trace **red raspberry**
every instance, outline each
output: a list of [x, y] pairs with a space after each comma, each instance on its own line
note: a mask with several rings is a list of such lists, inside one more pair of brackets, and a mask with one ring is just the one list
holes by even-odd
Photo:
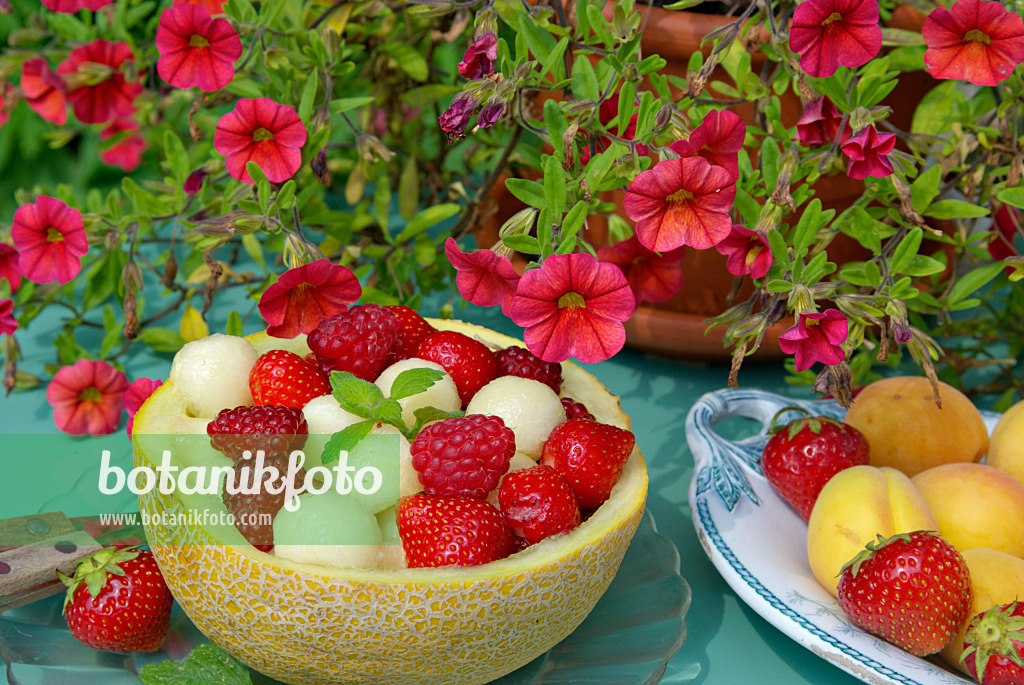
[[449, 497], [418, 494], [401, 499], [397, 508], [397, 526], [409, 568], [454, 565], [468, 566], [483, 564], [509, 556], [513, 552], [515, 538], [499, 510], [485, 500], [457, 497]]
[[288, 455], [292, 450], [299, 449], [305, 444], [308, 428], [301, 408], [265, 405], [252, 407], [244, 406], [223, 410], [206, 426], [213, 447], [233, 460], [241, 457], [244, 451], [262, 450], [268, 455]]
[[568, 397], [562, 397], [560, 401], [566, 413], [567, 419], [576, 418], [581, 418], [591, 420], [596, 420], [595, 416], [590, 412], [584, 404]]
[[388, 366], [398, 361], [414, 357], [422, 340], [437, 330], [415, 311], [409, 307], [401, 305], [389, 305], [385, 307], [397, 317], [400, 326], [396, 342], [387, 361]]
[[516, 346], [512, 346], [498, 351], [495, 355], [498, 367], [498, 376], [515, 376], [539, 381], [550, 387], [556, 394], [560, 391], [562, 380], [561, 365], [557, 363], [544, 361], [525, 348]]
[[484, 344], [464, 334], [454, 331], [439, 331], [426, 337], [421, 343], [416, 356], [437, 363], [452, 377], [464, 406], [469, 402], [479, 389], [497, 377], [497, 364], [494, 353]]
[[[255, 458], [248, 459], [240, 458], [234, 461], [235, 475], [226, 477], [222, 492], [222, 500], [227, 508], [234, 516], [234, 526], [252, 545], [261, 551], [268, 552], [273, 549], [273, 519], [285, 503], [285, 491], [281, 486], [287, 475], [289, 459], [284, 453], [264, 457], [264, 469], [275, 468], [279, 474], [275, 479], [272, 472], [264, 471], [258, 484]], [[301, 468], [295, 478], [297, 487], [305, 478], [305, 470]], [[227, 486], [229, 478], [239, 492], [230, 493]], [[281, 491], [275, 494], [269, 492], [268, 484]], [[250, 495], [242, 490], [256, 491]]]
[[500, 508], [514, 533], [532, 544], [551, 536], [572, 530], [580, 525], [581, 517], [579, 506], [571, 487], [553, 467], [542, 465], [509, 473], [502, 479], [498, 494]]
[[372, 304], [352, 306], [342, 313], [324, 320], [308, 335], [307, 344], [316, 355], [320, 371], [326, 375], [335, 370], [349, 371], [359, 378], [373, 382], [381, 372], [398, 337], [399, 320], [393, 313], [384, 307]]
[[420, 481], [428, 494], [483, 498], [496, 487], [501, 477], [508, 469], [509, 462], [515, 452], [514, 434], [498, 416], [470, 415], [463, 417], [449, 418], [430, 424], [421, 430], [411, 446], [412, 464], [418, 473]]

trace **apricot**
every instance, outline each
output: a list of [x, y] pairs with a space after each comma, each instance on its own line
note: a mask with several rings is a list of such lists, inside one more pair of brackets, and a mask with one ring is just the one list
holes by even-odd
[[966, 463], [938, 466], [920, 473], [911, 480], [928, 504], [938, 524], [940, 535], [960, 551], [978, 547], [994, 549], [1019, 557], [1024, 557], [1024, 485], [999, 469], [983, 464]]
[[846, 423], [860, 430], [868, 440], [870, 447], [870, 465], [880, 467], [885, 466], [898, 469], [911, 477], [926, 469], [946, 463], [977, 462], [988, 449], [988, 432], [980, 413], [965, 395], [950, 385], [939, 382], [941, 408], [936, 405], [933, 388], [927, 378], [904, 376], [883, 379], [868, 385], [856, 398], [845, 419]]
[[967, 618], [959, 632], [941, 652], [942, 658], [950, 665], [966, 673], [967, 669], [961, 665], [959, 660], [963, 649], [963, 638], [971, 619], [976, 615], [996, 606], [1024, 598], [1024, 560], [1000, 551], [980, 547], [966, 550], [961, 553], [969, 569], [973, 591], [972, 605]]
[[937, 530], [937, 524], [926, 502], [907, 476], [893, 468], [862, 465], [839, 471], [822, 489], [812, 510], [808, 525], [808, 558], [813, 575], [827, 591], [836, 597], [839, 575], [843, 566], [879, 535], [884, 537], [917, 530]]
[[1015, 478], [1020, 482], [1024, 484], [1024, 401], [1020, 401], [1010, 408], [1000, 419], [991, 437], [986, 463], [1007, 473]]

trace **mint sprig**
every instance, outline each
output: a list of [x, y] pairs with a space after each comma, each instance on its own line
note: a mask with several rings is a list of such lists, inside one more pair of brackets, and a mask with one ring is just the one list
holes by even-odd
[[413, 368], [402, 372], [396, 377], [392, 385], [390, 394], [391, 398], [398, 400], [418, 394], [425, 391], [441, 380], [446, 375], [443, 371], [427, 368]]
[[340, 451], [351, 452], [362, 439], [371, 432], [377, 421], [367, 419], [362, 421], [352, 424], [333, 434], [325, 446], [321, 456], [321, 462], [325, 465], [337, 461], [340, 457]]
[[252, 685], [251, 677], [247, 668], [216, 645], [211, 643], [198, 646], [181, 662], [170, 660], [143, 666], [138, 677], [148, 685], [194, 685], [199, 682], [208, 685]]
[[385, 398], [379, 387], [374, 384], [359, 378], [347, 371], [333, 371], [330, 375], [332, 394], [344, 410], [359, 417], [393, 425], [404, 432], [406, 428], [402, 419], [402, 409], [396, 398]]

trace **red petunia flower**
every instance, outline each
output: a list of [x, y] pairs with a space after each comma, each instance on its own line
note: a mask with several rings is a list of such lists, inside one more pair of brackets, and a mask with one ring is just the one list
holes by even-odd
[[927, 48], [924, 59], [929, 75], [941, 79], [962, 79], [977, 85], [994, 86], [1009, 76], [1017, 65], [1024, 61], [1024, 21], [1019, 14], [1007, 10], [1002, 3], [992, 0], [956, 0], [949, 10], [939, 6], [929, 14], [922, 27], [922, 35]]
[[[797, 137], [805, 147], [814, 147], [822, 145], [831, 145], [839, 132], [839, 127], [842, 123], [843, 115], [827, 96], [823, 97], [808, 103], [805, 107], [801, 117], [797, 124]], [[840, 142], [844, 142], [849, 138], [851, 131], [848, 123], [843, 131]]]
[[124, 406], [123, 395], [129, 384], [124, 374], [106, 362], [82, 359], [72, 365], [61, 368], [47, 387], [46, 396], [54, 411], [54, 420], [59, 430], [74, 435], [103, 435], [112, 433], [119, 426]]
[[767, 274], [774, 260], [767, 239], [759, 233], [748, 229], [740, 225], [734, 225], [730, 234], [726, 239], [716, 245], [715, 249], [721, 254], [727, 257], [726, 269], [731, 274], [735, 276], [749, 275], [753, 278], [762, 278]]
[[93, 124], [104, 123], [118, 116], [131, 116], [134, 110], [134, 101], [143, 89], [141, 82], [128, 82], [120, 68], [127, 61], [135, 59], [127, 43], [110, 43], [100, 38], [87, 44], [74, 49], [58, 67], [58, 74], [63, 76], [68, 83], [67, 98], [72, 105], [75, 116], [84, 123]]
[[17, 320], [13, 315], [14, 301], [8, 298], [0, 300], [0, 334], [12, 334], [17, 331], [19, 325]]
[[511, 306], [511, 318], [516, 324], [525, 328], [524, 339], [529, 350], [546, 361], [559, 362], [574, 357], [584, 363], [595, 363], [609, 358], [621, 349], [625, 341], [625, 331], [622, 323], [631, 316], [635, 308], [635, 299], [621, 270], [613, 264], [598, 262], [591, 254], [575, 253], [548, 257], [539, 268], [527, 271], [521, 279]]
[[795, 355], [795, 370], [799, 372], [808, 369], [817, 361], [829, 365], [840, 364], [845, 358], [845, 353], [841, 346], [848, 336], [848, 320], [839, 310], [832, 308], [820, 313], [800, 315], [796, 325], [779, 336], [779, 345], [784, 353]]
[[307, 131], [295, 110], [286, 105], [279, 104], [268, 98], [240, 99], [233, 110], [224, 115], [217, 124], [214, 139], [214, 148], [226, 157], [226, 167], [231, 176], [246, 183], [254, 183], [245, 167], [248, 161], [255, 162], [271, 182], [283, 182], [292, 176], [301, 166], [301, 148], [307, 140]]
[[493, 63], [497, 57], [497, 37], [492, 33], [487, 33], [478, 38], [474, 42], [467, 50], [462, 60], [458, 65], [458, 72], [467, 79], [476, 79], [494, 73]]
[[636, 235], [646, 248], [663, 253], [684, 245], [700, 249], [712, 247], [728, 236], [732, 226], [730, 212], [736, 191], [734, 181], [726, 168], [710, 164], [701, 156], [679, 159], [663, 160], [647, 171], [641, 172], [629, 186], [624, 199], [624, 208], [628, 217], [636, 222]]
[[29, 106], [44, 119], [58, 125], [66, 124], [67, 116], [65, 92], [66, 85], [63, 79], [52, 70], [45, 60], [38, 58], [26, 61], [23, 66], [21, 82], [21, 87]]
[[211, 15], [223, 14], [224, 12], [223, 6], [227, 0], [174, 0], [173, 6], [178, 6], [184, 4], [191, 4], [203, 8]]
[[15, 248], [6, 244], [0, 244], [0, 280], [6, 279], [9, 284], [11, 292], [17, 291], [21, 284], [22, 274], [18, 264], [19, 255]]
[[268, 325], [267, 332], [273, 337], [290, 338], [311, 332], [322, 320], [336, 315], [346, 310], [347, 306], [358, 300], [362, 292], [360, 283], [351, 270], [344, 266], [334, 264], [327, 259], [321, 259], [288, 270], [273, 284], [269, 286], [260, 298], [259, 309]]
[[682, 247], [660, 254], [652, 251], [642, 245], [635, 235], [627, 239], [602, 248], [596, 253], [599, 261], [614, 264], [621, 269], [635, 297], [637, 307], [644, 302], [659, 302], [668, 299], [680, 291], [684, 281], [684, 275], [681, 264], [686, 248]]
[[[602, 102], [598, 110], [598, 119], [606, 128], [614, 123], [618, 117], [619, 107], [619, 96], [618, 92]], [[633, 113], [625, 130], [618, 136], [625, 140], [635, 140], [638, 113]], [[590, 159], [591, 149], [588, 136], [584, 136], [581, 141], [579, 158], [581, 165], [586, 165]], [[609, 138], [601, 136], [596, 139], [595, 147], [598, 152], [605, 151], [612, 142]], [[649, 148], [642, 144], [636, 144], [635, 148], [637, 156], [650, 156]]]
[[[999, 261], [1020, 254], [1016, 246], [1017, 239], [1021, 234], [1021, 215], [1018, 210], [1008, 205], [1003, 204], [994, 212], [993, 221], [989, 229], [993, 237], [986, 246], [992, 258]], [[3, 273], [0, 267], [0, 277]]]
[[804, 0], [797, 7], [794, 13], [789, 40], [790, 48], [800, 56], [800, 68], [813, 77], [826, 78], [834, 74], [839, 66], [857, 67], [866, 63], [880, 51], [883, 36], [879, 24], [879, 9], [877, 0]]
[[479, 250], [469, 253], [464, 253], [453, 238], [448, 237], [445, 244], [445, 253], [449, 261], [457, 270], [456, 285], [463, 298], [475, 305], [486, 307], [500, 305], [504, 314], [510, 317], [510, 309], [520, 278], [508, 257], [501, 256], [489, 249]]
[[704, 118], [699, 126], [692, 132], [687, 140], [678, 140], [669, 147], [682, 157], [701, 156], [711, 164], [724, 167], [734, 182], [738, 177], [738, 153], [742, 148], [747, 126], [739, 116], [726, 110], [711, 110]]
[[869, 176], [880, 178], [890, 175], [893, 170], [892, 166], [887, 156], [894, 148], [896, 140], [895, 134], [889, 133], [879, 133], [874, 126], [868, 126], [842, 144], [841, 149], [846, 154], [850, 161], [847, 173], [850, 178], [862, 180]]
[[129, 417], [126, 426], [126, 432], [131, 437], [133, 425], [135, 415], [148, 398], [161, 386], [163, 381], [160, 379], [152, 379], [143, 377], [137, 379], [130, 384], [124, 392], [122, 400]]
[[156, 35], [156, 43], [160, 56], [157, 65], [159, 76], [176, 88], [187, 89], [197, 86], [206, 93], [221, 89], [230, 83], [235, 73], [233, 63], [242, 55], [242, 45], [237, 32], [225, 18], [212, 18], [204, 8], [193, 4], [181, 4], [165, 10], [161, 15]]
[[42, 4], [52, 11], [63, 13], [76, 13], [83, 9], [87, 9], [95, 11], [110, 4], [115, 0], [42, 0]]
[[[100, 153], [100, 158], [105, 164], [121, 168], [124, 172], [130, 172], [139, 166], [146, 144], [145, 139], [140, 135], [135, 133], [121, 138]], [[100, 131], [99, 136], [101, 140], [108, 140], [116, 137], [122, 133], [139, 130], [140, 126], [134, 119], [122, 117], [114, 120]]]
[[81, 257], [88, 252], [88, 244], [80, 212], [57, 199], [46, 196], [39, 196], [35, 203], [20, 206], [14, 213], [11, 234], [13, 242], [19, 253], [19, 268], [25, 277], [36, 283], [44, 283], [56, 280], [62, 284], [67, 283], [81, 271]]

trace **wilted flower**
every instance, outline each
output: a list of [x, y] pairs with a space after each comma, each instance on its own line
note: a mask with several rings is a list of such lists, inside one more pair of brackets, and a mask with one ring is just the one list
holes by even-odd
[[47, 387], [46, 396], [54, 411], [54, 419], [57, 426], [63, 432], [75, 435], [103, 435], [112, 433], [120, 423], [123, 407], [123, 395], [129, 384], [124, 374], [106, 362], [81, 359], [74, 364], [61, 368]]
[[197, 194], [201, 189], [205, 179], [209, 175], [205, 168], [201, 168], [191, 172], [183, 184], [183, 190], [189, 194]]
[[483, 107], [478, 115], [477, 124], [482, 128], [488, 128], [493, 126], [501, 116], [504, 110], [504, 102], [496, 102], [498, 103], [489, 104]]
[[447, 134], [450, 143], [464, 138], [465, 130], [476, 106], [476, 102], [472, 95], [462, 92], [456, 97], [445, 111], [439, 116], [439, 123], [441, 130]]

